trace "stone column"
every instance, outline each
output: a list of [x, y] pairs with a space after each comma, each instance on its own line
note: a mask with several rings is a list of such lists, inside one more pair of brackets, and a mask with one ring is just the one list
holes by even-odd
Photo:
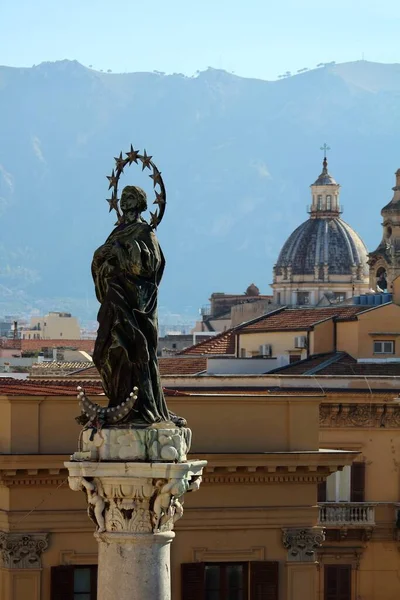
[[170, 546], [174, 536], [173, 530], [174, 524], [183, 515], [182, 498], [186, 492], [197, 490], [200, 486], [202, 470], [206, 461], [191, 461], [178, 463], [156, 462], [71, 462], [65, 463], [69, 471], [69, 485], [74, 490], [84, 490], [88, 500], [88, 513], [96, 526], [96, 535], [99, 545], [98, 578], [98, 600], [171, 600], [170, 569]]
[[322, 528], [314, 527], [310, 528], [299, 528], [283, 529], [283, 545], [288, 551], [286, 567], [286, 598], [289, 600], [303, 600], [305, 597], [308, 600], [317, 600], [318, 596], [316, 551], [322, 544], [324, 540], [324, 532]]
[[42, 533], [20, 533], [0, 532], [0, 597], [9, 600], [40, 600], [41, 596], [41, 572], [42, 568], [41, 559], [41, 555], [48, 545], [48, 534]]

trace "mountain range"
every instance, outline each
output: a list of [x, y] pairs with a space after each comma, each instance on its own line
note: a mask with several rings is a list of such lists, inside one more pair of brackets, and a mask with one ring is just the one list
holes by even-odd
[[[167, 211], [157, 233], [168, 263], [160, 291], [160, 311], [162, 318], [191, 319], [213, 291], [240, 293], [253, 281], [264, 294], [269, 292], [273, 264], [285, 239], [297, 225], [306, 219], [310, 185], [321, 171], [322, 153], [319, 148], [326, 142], [330, 147], [329, 170], [342, 187], [343, 218], [362, 236], [369, 249], [376, 248], [381, 236], [380, 209], [391, 197], [395, 171], [400, 165], [400, 65], [371, 63], [366, 61], [329, 65], [276, 81], [249, 79], [211, 68], [192, 77], [143, 72], [119, 74], [99, 72], [70, 60], [23, 68], [0, 67], [0, 312], [67, 309], [84, 318], [94, 318], [97, 307], [89, 268], [93, 251], [104, 241], [114, 225], [115, 215], [107, 213], [108, 181], [116, 156], [133, 146], [152, 155], [157, 167], [162, 171], [167, 191]], [[152, 186], [147, 173], [134, 165], [121, 177], [121, 184], [138, 184], [151, 194]]]

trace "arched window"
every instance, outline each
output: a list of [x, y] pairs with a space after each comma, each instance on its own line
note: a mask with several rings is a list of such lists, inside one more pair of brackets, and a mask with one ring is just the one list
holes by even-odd
[[384, 267], [381, 267], [377, 269], [376, 276], [376, 283], [378, 289], [384, 292], [388, 291], [387, 290], [387, 276], [386, 271]]
[[318, 195], [317, 209], [320, 210], [322, 210], [322, 195]]
[[332, 204], [331, 195], [327, 195], [326, 198], [326, 210], [330, 211], [332, 208]]

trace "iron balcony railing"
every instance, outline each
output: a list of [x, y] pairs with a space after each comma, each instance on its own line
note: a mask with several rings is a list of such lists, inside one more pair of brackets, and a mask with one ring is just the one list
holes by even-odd
[[341, 503], [319, 503], [319, 524], [323, 526], [347, 526], [358, 527], [375, 525], [375, 504], [363, 503], [350, 503], [345, 502]]

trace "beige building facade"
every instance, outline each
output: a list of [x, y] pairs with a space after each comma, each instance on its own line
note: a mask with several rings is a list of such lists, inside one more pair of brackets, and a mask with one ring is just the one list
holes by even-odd
[[29, 328], [21, 330], [20, 334], [22, 339], [47, 339], [54, 340], [58, 339], [73, 340], [80, 340], [80, 326], [77, 318], [72, 316], [70, 313], [56, 312], [51, 312], [43, 317], [32, 317], [30, 323]]

